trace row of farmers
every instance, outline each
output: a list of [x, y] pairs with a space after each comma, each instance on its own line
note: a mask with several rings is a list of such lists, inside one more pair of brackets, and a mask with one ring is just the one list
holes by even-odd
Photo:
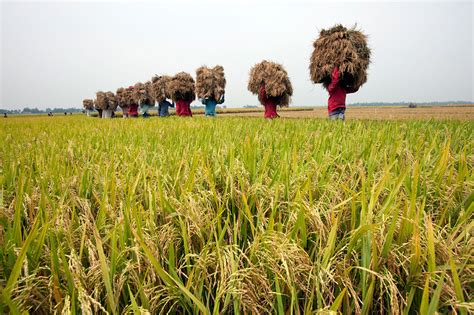
[[[145, 118], [149, 116], [149, 110], [157, 104], [159, 116], [169, 116], [168, 107], [176, 107], [176, 116], [192, 116], [191, 104], [197, 97], [205, 107], [205, 116], [216, 116], [216, 105], [224, 103], [226, 81], [223, 67], [219, 65], [212, 68], [202, 66], [196, 70], [196, 82], [189, 73], [181, 72], [173, 76], [155, 76], [149, 81], [145, 83], [138, 83], [127, 88], [120, 88], [115, 92], [97, 92], [95, 100], [87, 99], [82, 103], [87, 111], [97, 110], [101, 118], [110, 118], [118, 107], [122, 109], [124, 117], [138, 117], [139, 108]], [[309, 67], [311, 80], [317, 84], [322, 84], [329, 93], [328, 108], [329, 119], [344, 119], [346, 107], [346, 94], [356, 92], [367, 80], [367, 70], [370, 63], [371, 52], [367, 44], [367, 37], [360, 31], [353, 28], [347, 28], [341, 25], [337, 25], [327, 30], [322, 30], [313, 45], [314, 49], [310, 59]], [[258, 100], [264, 107], [264, 118], [278, 118], [277, 107], [285, 107], [290, 104], [293, 90], [288, 74], [282, 65], [264, 60], [253, 67], [250, 71], [248, 90], [258, 96]]]
[[97, 91], [95, 100], [87, 99], [83, 101], [84, 108], [89, 112], [95, 109], [99, 112], [99, 116], [103, 118], [108, 118], [112, 117], [114, 112], [117, 108], [121, 108], [124, 117], [138, 117], [140, 109], [144, 117], [148, 117], [150, 108], [158, 104], [158, 112], [159, 116], [169, 116], [169, 107], [176, 107], [176, 114], [179, 116], [192, 116], [190, 105], [196, 98], [196, 92], [202, 103], [206, 104], [206, 115], [211, 116], [215, 115], [216, 105], [224, 102], [225, 85], [226, 84], [223, 66], [217, 66], [211, 69], [203, 66], [197, 70], [197, 84], [190, 74], [183, 72], [179, 73], [172, 77], [167, 75], [159, 76], [154, 76], [151, 80], [144, 83], [139, 82], [134, 85], [127, 88], [121, 88], [117, 89], [116, 93]]

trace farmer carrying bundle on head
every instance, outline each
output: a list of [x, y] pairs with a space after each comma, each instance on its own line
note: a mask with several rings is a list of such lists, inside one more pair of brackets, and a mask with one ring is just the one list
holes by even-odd
[[210, 117], [216, 116], [216, 105], [224, 102], [225, 87], [226, 83], [223, 67], [218, 65], [213, 68], [208, 68], [204, 65], [196, 70], [196, 91], [197, 95], [200, 100], [205, 106], [205, 116]]
[[116, 96], [113, 92], [109, 91], [107, 93], [106, 91], [107, 103], [107, 107], [108, 108], [104, 109], [104, 118], [113, 118], [115, 115], [115, 111], [117, 108]]
[[140, 109], [144, 118], [148, 118], [150, 116], [149, 112], [149, 109], [154, 106], [154, 100], [152, 99], [150, 91], [151, 87], [151, 82], [146, 82], [145, 84], [139, 82], [139, 83], [135, 84], [134, 89], [134, 99], [136, 103], [140, 106]]
[[151, 94], [153, 98], [158, 104], [158, 113], [159, 117], [165, 117], [169, 116], [169, 107], [174, 107], [174, 105], [166, 99], [171, 97], [167, 89], [167, 85], [170, 81], [172, 77], [165, 75], [163, 76], [155, 76], [152, 78], [151, 89]]
[[311, 80], [315, 83], [322, 83], [329, 93], [328, 106], [329, 119], [345, 119], [346, 99], [346, 94], [357, 92], [362, 85], [367, 81], [367, 70], [370, 63], [370, 58], [371, 52], [367, 45], [367, 37], [362, 32], [358, 31], [354, 28], [348, 29], [341, 25], [337, 25], [328, 30], [321, 30], [319, 38], [313, 43], [314, 49], [310, 59], [310, 72]]
[[169, 108], [171, 107], [173, 108], [175, 107], [174, 103], [169, 102], [167, 99], [164, 99], [164, 100], [158, 103], [158, 111], [159, 117], [166, 117], [170, 116], [169, 112]]
[[125, 100], [128, 104], [128, 117], [132, 117], [134, 118], [138, 117], [138, 103], [135, 101], [134, 96], [134, 87], [132, 86], [130, 86], [124, 91], [125, 95]]
[[263, 83], [260, 88], [258, 94], [258, 99], [260, 103], [264, 106], [264, 118], [270, 118], [268, 119], [276, 118], [280, 117], [277, 112], [277, 105], [281, 103], [280, 99], [282, 98], [280, 97], [275, 97], [269, 96], [267, 95], [267, 91], [265, 87], [265, 84]]
[[293, 92], [291, 83], [287, 73], [284, 69], [282, 65], [264, 60], [260, 63], [255, 65], [250, 72], [250, 77], [248, 85], [248, 90], [254, 94], [257, 94], [260, 102], [265, 107], [265, 112], [264, 117], [271, 119], [279, 117], [277, 113], [277, 106], [285, 107], [289, 105], [291, 96]]
[[[152, 85], [151, 81], [147, 81], [145, 84], [145, 88], [146, 96], [145, 100], [142, 105], [142, 112], [144, 117], [150, 117], [150, 115], [149, 110], [155, 106], [155, 101], [153, 97], [152, 98], [152, 93], [151, 89]], [[146, 104], [146, 108], [145, 106]]]
[[92, 99], [84, 99], [83, 102], [83, 106], [85, 110], [88, 117], [90, 116], [90, 114], [94, 109], [94, 103]]
[[346, 94], [354, 93], [358, 91], [359, 87], [354, 87], [349, 85], [342, 80], [341, 75], [337, 66], [336, 66], [333, 71], [331, 75], [331, 79], [329, 83], [326, 88], [329, 93], [328, 108], [329, 118], [333, 120], [345, 120], [346, 100]]
[[98, 112], [98, 118], [102, 118], [103, 110], [104, 105], [105, 107], [106, 98], [105, 93], [101, 91], [100, 91], [96, 93], [96, 98], [94, 101], [94, 107]]
[[129, 105], [127, 101], [127, 98], [126, 93], [124, 88], [118, 88], [116, 92], [116, 99], [118, 107], [120, 107], [122, 110], [122, 114], [123, 118], [127, 118], [128, 117], [128, 113]]
[[99, 118], [112, 118], [112, 115], [115, 110], [117, 106], [115, 94], [111, 92], [104, 92], [100, 91], [96, 93], [96, 99], [94, 105], [97, 110], [98, 110], [99, 114]]
[[100, 91], [96, 93], [96, 99], [94, 103], [95, 108], [98, 110], [99, 114], [99, 118], [112, 118], [112, 115], [116, 108], [117, 107], [116, 96], [111, 91], [105, 92]]
[[187, 116], [192, 117], [190, 105], [195, 98], [194, 84], [195, 84], [194, 80], [190, 74], [184, 72], [180, 72], [173, 77], [167, 85], [167, 89], [168, 89], [172, 99], [176, 104], [176, 114], [179, 116]]

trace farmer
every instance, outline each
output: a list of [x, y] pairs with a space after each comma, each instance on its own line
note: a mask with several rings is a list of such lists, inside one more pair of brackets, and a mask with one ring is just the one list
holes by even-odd
[[127, 103], [129, 103], [127, 107], [128, 115], [128, 117], [138, 118], [138, 108], [139, 106], [133, 98], [134, 97], [130, 97], [130, 93], [131, 94], [134, 88], [133, 86], [129, 86], [127, 89], [127, 94], [129, 97], [127, 97]]
[[130, 104], [128, 108], [128, 116], [130, 117], [137, 118], [139, 116], [138, 111], [138, 104], [134, 102]]
[[335, 67], [331, 75], [331, 82], [326, 86], [329, 93], [328, 106], [329, 120], [345, 120], [346, 100], [346, 94], [350, 93], [354, 93], [358, 91], [358, 87], [356, 88], [348, 85], [344, 83], [341, 77], [338, 67]]
[[214, 98], [215, 97], [210, 97], [204, 98], [200, 100], [203, 105], [205, 105], [205, 116], [208, 117], [215, 117], [216, 115], [216, 105], [218, 104], [222, 104], [224, 101], [224, 93], [217, 102]]
[[153, 107], [152, 101], [148, 98], [140, 102], [140, 106], [143, 117], [146, 118], [150, 117], [149, 111], [150, 107]]
[[280, 117], [277, 113], [277, 105], [279, 101], [279, 97], [269, 97], [266, 95], [265, 84], [262, 84], [259, 91], [258, 98], [260, 102], [264, 107], [265, 111], [264, 116], [264, 118], [272, 119]]
[[158, 103], [158, 111], [159, 117], [166, 117], [170, 115], [169, 112], [169, 107], [174, 107], [174, 102], [173, 104], [168, 101], [169, 100], [164, 99], [164, 100]]
[[178, 99], [176, 102], [176, 112], [177, 116], [185, 116], [192, 117], [192, 113], [190, 107], [191, 102], [192, 104], [192, 100], [190, 100]]

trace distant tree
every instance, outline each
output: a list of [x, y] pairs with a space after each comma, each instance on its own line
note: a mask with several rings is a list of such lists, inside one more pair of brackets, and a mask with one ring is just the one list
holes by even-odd
[[27, 113], [38, 114], [43, 112], [37, 108], [33, 108], [25, 107], [22, 111], [22, 113]]

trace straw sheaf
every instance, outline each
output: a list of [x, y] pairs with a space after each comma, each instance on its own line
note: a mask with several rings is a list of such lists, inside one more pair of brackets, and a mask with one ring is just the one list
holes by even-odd
[[195, 82], [191, 75], [185, 72], [180, 72], [173, 77], [167, 84], [167, 90], [169, 90], [170, 95], [173, 101], [182, 100], [188, 101], [192, 101], [196, 99], [195, 90]]
[[107, 103], [107, 97], [105, 92], [100, 91], [96, 93], [96, 98], [95, 107], [96, 109], [100, 109], [102, 110], [107, 109], [108, 104]]
[[326, 88], [331, 80], [331, 73], [337, 65], [341, 74], [343, 84], [357, 88], [363, 85], [367, 80], [367, 70], [370, 63], [370, 59], [371, 51], [367, 44], [367, 36], [360, 31], [356, 30], [356, 28], [348, 29], [341, 25], [337, 25], [328, 30], [321, 30], [319, 38], [313, 44], [314, 50], [310, 59], [310, 72], [311, 80], [315, 83], [322, 83]]
[[145, 89], [145, 95], [146, 93], [145, 102], [143, 103], [150, 105], [150, 106], [154, 106], [155, 100], [152, 95], [152, 82], [150, 81], [148, 81], [144, 83]]
[[125, 103], [124, 105], [127, 107], [131, 105], [137, 104], [134, 99], [134, 88], [135, 87], [131, 86], [123, 90], [123, 99]]
[[288, 106], [291, 101], [291, 96], [293, 93], [291, 82], [286, 71], [281, 64], [278, 64], [264, 59], [263, 61], [255, 65], [250, 69], [250, 76], [248, 84], [248, 90], [254, 94], [258, 95], [260, 87], [264, 85], [266, 91], [267, 97], [271, 97], [276, 98], [277, 103], [281, 106]]
[[135, 103], [142, 104], [146, 103], [150, 105], [152, 105], [153, 101], [151, 96], [150, 93], [150, 89], [151, 83], [149, 82], [143, 83], [139, 82], [134, 85], [133, 90], [133, 99]]
[[117, 104], [116, 97], [114, 93], [110, 91], [108, 91], [107, 93], [106, 91], [107, 103], [107, 109], [110, 110], [116, 110], [118, 105]]
[[105, 92], [100, 91], [96, 93], [95, 107], [96, 109], [107, 110], [114, 110], [117, 108], [117, 104], [116, 97], [112, 91]]
[[152, 78], [151, 87], [151, 95], [154, 100], [158, 102], [161, 102], [168, 98], [171, 99], [171, 96], [168, 89], [167, 88], [168, 83], [171, 81], [172, 77], [167, 75], [162, 75], [164, 76], [155, 76]]
[[94, 108], [94, 103], [92, 99], [84, 99], [83, 101], [83, 105], [84, 109], [89, 110], [95, 109]]
[[126, 108], [129, 106], [126, 99], [125, 90], [124, 88], [118, 88], [116, 92], [116, 98], [117, 106], [121, 107], [122, 108]]
[[218, 65], [213, 68], [209, 68], [205, 66], [199, 67], [196, 71], [196, 93], [199, 98], [213, 98], [217, 101], [220, 100], [225, 92], [226, 81], [223, 66]]

